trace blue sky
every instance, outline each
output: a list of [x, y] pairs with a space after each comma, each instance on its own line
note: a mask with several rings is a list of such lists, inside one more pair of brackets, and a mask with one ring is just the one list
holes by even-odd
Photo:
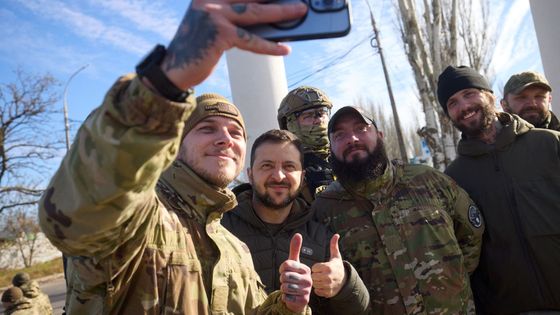
[[[69, 117], [74, 121], [83, 121], [90, 111], [100, 104], [106, 91], [120, 74], [133, 71], [135, 64], [157, 43], [168, 44], [189, 3], [184, 1], [132, 0], [86, 0], [68, 1], [46, 0], [2, 0], [0, 4], [0, 35], [4, 42], [0, 47], [0, 82], [5, 83], [13, 80], [12, 70], [19, 66], [28, 72], [39, 73], [49, 72], [64, 84], [73, 72], [87, 64], [87, 68], [73, 79], [68, 90]], [[288, 86], [305, 84], [320, 87], [334, 100], [335, 108], [355, 103], [358, 99], [369, 99], [391, 111], [379, 58], [368, 44], [371, 28], [365, 0], [353, 0], [353, 27], [351, 33], [343, 38], [292, 43], [293, 53], [285, 59]], [[492, 68], [495, 74], [495, 91], [499, 92], [511, 74], [529, 69], [543, 71], [528, 0], [495, 1], [491, 7], [492, 21], [491, 29], [498, 29], [498, 40], [492, 61]], [[414, 80], [398, 39], [392, 0], [370, 0], [380, 31], [399, 110], [404, 126], [423, 120], [416, 96]], [[225, 60], [222, 59], [213, 75], [203, 85], [196, 87], [197, 93], [216, 92], [231, 97]], [[347, 53], [345, 57], [326, 69], [309, 76], [337, 57]], [[71, 130], [75, 132], [78, 126], [74, 123]], [[60, 129], [64, 128], [61, 115]]]

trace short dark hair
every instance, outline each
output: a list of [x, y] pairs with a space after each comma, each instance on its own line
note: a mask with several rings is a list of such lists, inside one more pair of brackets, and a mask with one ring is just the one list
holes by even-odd
[[284, 143], [289, 143], [294, 145], [300, 154], [300, 160], [302, 167], [304, 158], [303, 145], [300, 139], [296, 135], [291, 132], [287, 130], [272, 129], [262, 134], [257, 138], [255, 140], [252, 146], [251, 150], [250, 163], [250, 167], [252, 167], [254, 163], [255, 157], [255, 152], [258, 147], [265, 143], [273, 143], [277, 144]]

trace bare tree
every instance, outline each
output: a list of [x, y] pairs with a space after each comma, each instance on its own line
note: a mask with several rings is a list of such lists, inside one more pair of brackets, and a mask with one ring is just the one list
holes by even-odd
[[471, 1], [443, 0], [397, 0], [397, 13], [402, 42], [409, 62], [412, 68], [426, 120], [426, 126], [418, 130], [418, 134], [425, 139], [432, 153], [434, 167], [442, 170], [456, 157], [456, 147], [458, 136], [449, 119], [437, 102], [437, 78], [444, 68], [450, 65], [466, 64], [485, 74], [489, 71], [490, 53], [494, 46], [496, 34], [489, 31], [488, 24], [489, 19], [488, 8], [488, 0], [483, 0], [480, 5], [473, 6]]
[[57, 112], [54, 107], [57, 101], [57, 95], [54, 91], [57, 86], [57, 82], [50, 74], [40, 75], [33, 75], [26, 73], [21, 69], [17, 69], [15, 82], [0, 85], [0, 212], [17, 207], [35, 205], [42, 191], [40, 186], [50, 174], [45, 170], [49, 169], [48, 162], [56, 156], [58, 150], [62, 148], [61, 137], [53, 126], [54, 116]]
[[10, 212], [4, 216], [4, 234], [14, 240], [21, 255], [25, 267], [29, 267], [32, 265], [34, 256], [36, 249], [36, 243], [38, 235], [41, 230], [36, 218], [30, 215], [23, 210], [19, 209]]

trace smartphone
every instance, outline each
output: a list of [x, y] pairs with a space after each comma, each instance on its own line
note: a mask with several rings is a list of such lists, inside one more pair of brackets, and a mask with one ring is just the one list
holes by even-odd
[[268, 2], [281, 3], [303, 2], [309, 7], [306, 15], [300, 19], [278, 23], [256, 25], [248, 27], [247, 30], [263, 38], [274, 41], [293, 41], [315, 39], [339, 37], [345, 36], [350, 32], [351, 26], [351, 21], [350, 0], [273, 0]]

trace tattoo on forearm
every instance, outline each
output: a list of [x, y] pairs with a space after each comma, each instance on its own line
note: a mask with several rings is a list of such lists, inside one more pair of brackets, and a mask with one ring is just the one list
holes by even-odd
[[191, 7], [183, 19], [175, 36], [169, 46], [168, 51], [169, 60], [165, 65], [165, 69], [168, 70], [175, 68], [181, 68], [190, 63], [195, 63], [203, 58], [207, 51], [214, 43], [217, 37], [218, 31], [216, 26], [207, 12], [195, 9]]
[[241, 3], [237, 3], [239, 4], [232, 4], [231, 7], [233, 11], [239, 14], [242, 14], [246, 12], [247, 10], [247, 4]]

